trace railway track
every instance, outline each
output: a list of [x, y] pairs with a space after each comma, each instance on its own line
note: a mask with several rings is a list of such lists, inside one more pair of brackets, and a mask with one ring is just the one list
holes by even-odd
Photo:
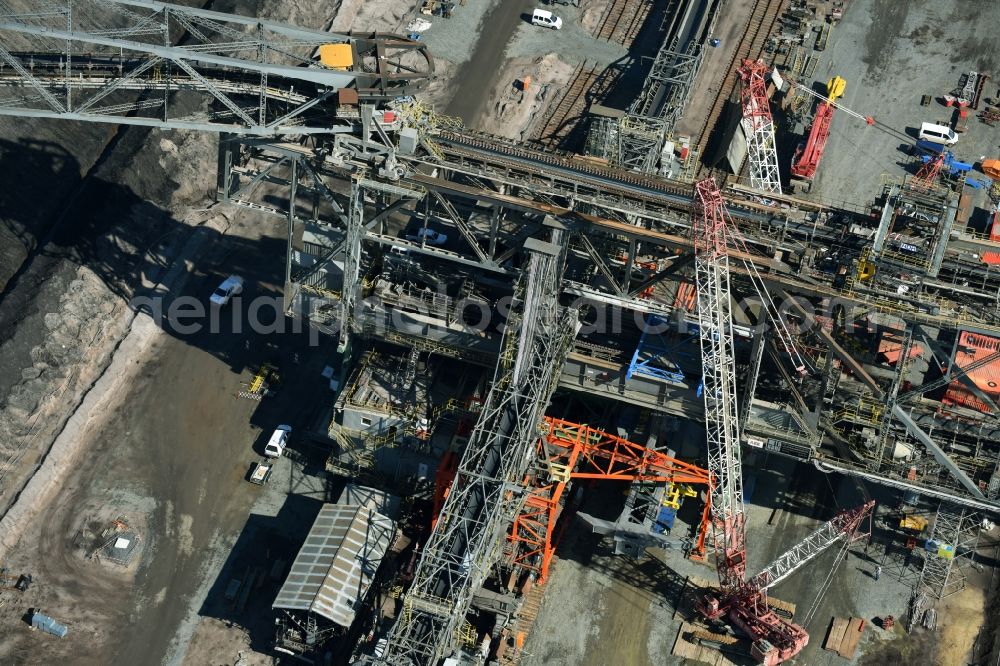
[[[726, 102], [737, 84], [738, 77], [736, 70], [739, 63], [746, 59], [756, 59], [762, 55], [764, 47], [778, 20], [786, 0], [757, 0], [753, 7], [742, 32], [742, 35], [727, 65], [725, 77], [700, 132], [697, 147], [699, 154], [703, 155], [711, 132], [715, 128]], [[703, 164], [699, 169], [699, 174], [704, 168]]]
[[640, 31], [653, 5], [652, 0], [614, 0], [612, 5], [608, 9], [594, 34], [598, 39], [620, 43], [629, 47]]
[[568, 141], [577, 123], [581, 120], [587, 104], [587, 96], [600, 74], [599, 68], [583, 63], [578, 66], [565, 91], [543, 125], [532, 135], [532, 141], [553, 148], [570, 148]]

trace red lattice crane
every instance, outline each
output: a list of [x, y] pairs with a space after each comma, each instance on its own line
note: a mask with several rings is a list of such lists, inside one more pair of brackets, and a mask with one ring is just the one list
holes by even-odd
[[847, 82], [838, 76], [831, 79], [827, 84], [827, 97], [817, 105], [816, 112], [806, 140], [798, 146], [794, 155], [790, 172], [797, 185], [804, 191], [808, 191], [814, 178], [823, 155], [829, 136], [834, 110], [838, 107], [835, 103], [836, 99], [842, 96]]
[[937, 182], [938, 177], [946, 159], [946, 151], [942, 151], [934, 157], [923, 164], [920, 168], [915, 176], [910, 180], [909, 185], [911, 189], [919, 191], [927, 191], [933, 188]]
[[[719, 595], [709, 595], [700, 601], [699, 610], [709, 619], [728, 618], [729, 622], [751, 638], [751, 655], [768, 666], [780, 663], [796, 656], [808, 642], [808, 635], [802, 627], [781, 618], [767, 606], [766, 589], [773, 577], [767, 570], [751, 580], [746, 579], [747, 558], [739, 428], [736, 403], [735, 358], [733, 340], [728, 249], [728, 240], [736, 232], [714, 178], [708, 178], [695, 184], [695, 206], [693, 223], [699, 327], [703, 377], [701, 392], [704, 400], [709, 469], [713, 476], [710, 495], [713, 536], [720, 587]], [[831, 538], [804, 541], [790, 550], [799, 566], [848, 531], [852, 534], [860, 521], [871, 509], [870, 503], [851, 514], [849, 519], [834, 519]]]

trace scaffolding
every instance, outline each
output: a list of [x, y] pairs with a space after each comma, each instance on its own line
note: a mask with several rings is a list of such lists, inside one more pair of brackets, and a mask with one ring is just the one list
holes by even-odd
[[967, 567], [972, 563], [978, 542], [980, 515], [963, 507], [947, 502], [940, 502], [936, 516], [924, 550], [924, 564], [915, 594], [922, 594], [931, 599], [941, 600], [958, 592], [965, 588]]

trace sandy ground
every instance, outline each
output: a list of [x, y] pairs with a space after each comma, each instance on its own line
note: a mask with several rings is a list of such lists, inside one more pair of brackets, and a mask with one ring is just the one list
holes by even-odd
[[357, 32], [367, 32], [371, 31], [405, 33], [403, 27], [414, 13], [418, 4], [412, 0], [338, 0], [330, 13], [336, 15], [330, 26], [330, 30], [338, 32], [353, 30]]
[[[238, 659], [242, 657], [244, 666], [267, 666], [275, 662], [271, 656], [254, 651], [251, 646], [251, 638], [245, 630], [225, 621], [213, 618], [203, 618], [199, 623], [191, 642], [191, 646], [183, 661], [184, 666], [204, 666], [210, 664], [214, 666], [225, 664], [235, 664]], [[233, 656], [224, 658], [227, 653]]]
[[[243, 476], [253, 454], [249, 448], [278, 417], [232, 398], [251, 365], [275, 356], [276, 350], [262, 343], [251, 351], [242, 337], [185, 337], [158, 329], [145, 315], [135, 318], [125, 301], [174, 271], [173, 296], [184, 283], [201, 300], [230, 269], [245, 275], [253, 284], [248, 293], [276, 295], [282, 268], [282, 224], [243, 212], [200, 212], [215, 189], [216, 135], [127, 129], [118, 134], [100, 125], [2, 120], [7, 139], [2, 145], [5, 172], [4, 229], [24, 236], [23, 248], [40, 247], [4, 295], [0, 312], [0, 475], [0, 501], [19, 491], [24, 474], [43, 464], [15, 508], [4, 516], [0, 561], [14, 570], [33, 573], [36, 584], [24, 598], [4, 596], [0, 651], [3, 663], [179, 663], [197, 621], [196, 612], [246, 518], [251, 497]], [[132, 570], [125, 572], [84, 559], [75, 541], [82, 525], [103, 521], [105, 514], [123, 515], [143, 525], [143, 546]], [[317, 0], [295, 0], [261, 8], [260, 15], [318, 27], [329, 19], [329, 7]], [[43, 608], [70, 627], [70, 636], [62, 642], [29, 631], [18, 617], [29, 606]], [[3, 254], [3, 277], [14, 273], [26, 252]], [[303, 378], [302, 383], [319, 400], [324, 394]], [[287, 420], [311, 402], [298, 399]], [[99, 153], [113, 136], [113, 150], [103, 157]], [[22, 211], [49, 218], [29, 220]], [[219, 663], [236, 658], [225, 653]]]
[[614, 4], [614, 0], [592, 0], [588, 2], [581, 3], [580, 10], [580, 26], [586, 31], [590, 33], [595, 33], [601, 21], [608, 10]]
[[[575, 67], [563, 61], [555, 53], [530, 61], [514, 59], [508, 61], [489, 97], [496, 102], [491, 108], [484, 109], [478, 121], [478, 126], [500, 136], [515, 139], [525, 139], [534, 125], [544, 122], [547, 113], [558, 102], [562, 91], [572, 75]], [[522, 91], [522, 83], [530, 76], [530, 83], [527, 91]]]
[[936, 663], [940, 666], [963, 666], [969, 663], [968, 658], [975, 640], [984, 622], [985, 595], [983, 590], [973, 587], [968, 587], [960, 592], [944, 600], [939, 607], [940, 621], [937, 632], [939, 636], [936, 654]]

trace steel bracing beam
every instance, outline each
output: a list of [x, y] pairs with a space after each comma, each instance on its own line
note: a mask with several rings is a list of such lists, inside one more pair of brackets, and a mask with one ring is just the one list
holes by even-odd
[[927, 540], [940, 544], [938, 551], [923, 550], [924, 561], [920, 579], [915, 587], [915, 591], [926, 594], [936, 600], [941, 600], [964, 589], [966, 581], [965, 568], [974, 558], [978, 539], [981, 515], [965, 507], [946, 502], [940, 502]]

